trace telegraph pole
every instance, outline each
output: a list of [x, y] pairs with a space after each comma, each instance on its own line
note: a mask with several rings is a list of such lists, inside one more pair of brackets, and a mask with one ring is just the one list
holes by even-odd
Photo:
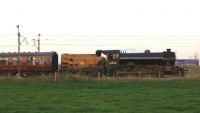
[[21, 44], [20, 37], [21, 37], [19, 29], [19, 25], [17, 25], [18, 32], [17, 36], [18, 34], [18, 76], [20, 76], [21, 67], [20, 56], [20, 48]]

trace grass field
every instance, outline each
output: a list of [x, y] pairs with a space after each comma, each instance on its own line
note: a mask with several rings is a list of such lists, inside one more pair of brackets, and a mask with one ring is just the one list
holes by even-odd
[[56, 82], [40, 81], [12, 80], [8, 80], [2, 79], [0, 82], [0, 113], [200, 113], [200, 81], [191, 80], [181, 81], [174, 80], [170, 81], [127, 81], [129, 82], [123, 81], [118, 82], [114, 81], [62, 81]]

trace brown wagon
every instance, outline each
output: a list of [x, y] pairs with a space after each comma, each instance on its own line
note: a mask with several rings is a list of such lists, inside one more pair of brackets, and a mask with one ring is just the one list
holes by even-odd
[[89, 75], [96, 76], [98, 72], [102, 72], [103, 68], [103, 58], [98, 56], [94, 54], [69, 54], [65, 53], [67, 54], [62, 54], [61, 57], [61, 68], [62, 72], [72, 73], [74, 74], [78, 73], [84, 75]]

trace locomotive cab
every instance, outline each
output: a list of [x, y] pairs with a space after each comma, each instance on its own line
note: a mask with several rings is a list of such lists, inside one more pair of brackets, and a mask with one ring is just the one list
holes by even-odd
[[108, 65], [115, 65], [119, 64], [120, 52], [120, 50], [97, 50], [96, 53], [98, 56], [101, 56], [102, 54], [106, 56], [106, 59], [105, 57], [107, 64]]

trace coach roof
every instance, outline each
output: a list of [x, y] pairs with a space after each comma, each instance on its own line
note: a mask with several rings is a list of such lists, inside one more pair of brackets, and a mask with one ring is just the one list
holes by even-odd
[[[21, 51], [20, 56], [51, 56], [57, 52], [22, 52]], [[5, 57], [12, 56], [16, 56], [16, 58], [19, 54], [15, 52], [9, 52], [7, 53], [0, 53], [0, 57]]]

